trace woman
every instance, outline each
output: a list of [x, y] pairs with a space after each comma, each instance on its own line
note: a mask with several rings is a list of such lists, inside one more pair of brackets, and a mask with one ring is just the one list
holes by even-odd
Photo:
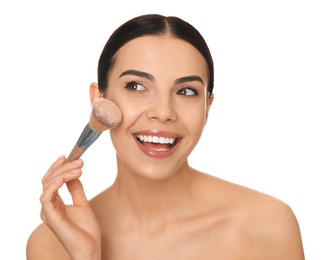
[[[194, 169], [188, 163], [188, 157], [196, 145], [203, 131], [213, 99], [213, 62], [207, 45], [197, 30], [180, 18], [155, 15], [145, 15], [130, 20], [115, 31], [106, 44], [99, 60], [98, 73], [98, 84], [92, 83], [90, 87], [90, 97], [92, 104], [96, 98], [103, 97], [112, 100], [119, 106], [123, 114], [123, 120], [117, 128], [110, 130], [111, 139], [117, 153], [117, 176], [114, 184], [88, 202], [79, 178], [82, 174], [83, 160], [65, 162], [65, 157], [59, 157], [49, 169], [43, 179], [42, 209], [41, 216], [43, 223], [31, 234], [27, 246], [27, 258], [32, 260], [39, 259], [124, 259], [276, 259], [299, 260], [304, 258], [299, 226], [293, 212], [285, 203], [261, 193], [211, 176]], [[65, 183], [68, 187], [74, 204], [67, 206], [56, 194]]]

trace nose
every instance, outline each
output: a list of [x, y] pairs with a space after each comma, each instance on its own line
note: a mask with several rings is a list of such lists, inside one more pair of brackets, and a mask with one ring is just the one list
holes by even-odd
[[163, 123], [172, 122], [176, 120], [177, 116], [176, 111], [176, 107], [172, 98], [168, 95], [166, 96], [162, 95], [158, 95], [158, 96], [152, 99], [150, 103], [146, 114], [149, 119], [153, 120], [157, 120]]

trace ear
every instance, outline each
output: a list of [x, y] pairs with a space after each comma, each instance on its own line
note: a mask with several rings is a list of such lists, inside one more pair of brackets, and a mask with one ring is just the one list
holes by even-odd
[[206, 121], [207, 121], [210, 108], [213, 102], [214, 98], [214, 94], [212, 92], [211, 94], [207, 102], [208, 102], [207, 105], [206, 117]]
[[209, 101], [208, 102], [209, 106], [211, 106], [213, 102], [214, 98], [214, 93], [211, 93], [210, 98], [209, 96]]
[[91, 105], [93, 104], [96, 99], [104, 97], [103, 96], [103, 94], [99, 91], [99, 87], [97, 83], [92, 82], [90, 85], [89, 92]]

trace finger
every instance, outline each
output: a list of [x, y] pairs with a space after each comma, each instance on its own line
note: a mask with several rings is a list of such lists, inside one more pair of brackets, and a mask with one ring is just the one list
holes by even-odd
[[82, 167], [83, 165], [83, 160], [79, 159], [77, 159], [71, 162], [67, 162], [65, 156], [60, 156], [50, 167], [46, 173], [42, 180], [45, 181], [49, 178], [55, 176], [62, 171], [64, 171], [78, 167]]
[[46, 188], [47, 183], [51, 183], [54, 180], [60, 177], [66, 179], [67, 174], [80, 174], [81, 170], [83, 166], [83, 161], [80, 159], [73, 161], [74, 162], [65, 163], [64, 157], [60, 157], [50, 168], [47, 173], [42, 180], [43, 186], [43, 188]]
[[58, 191], [59, 189], [64, 183], [63, 179], [58, 178], [58, 179], [54, 181], [51, 185], [48, 185], [48, 188], [44, 190], [40, 198], [41, 206], [42, 204], [41, 214], [41, 218], [46, 224], [48, 221], [48, 217], [53, 218], [58, 218], [58, 210], [57, 212], [58, 207], [58, 203], [64, 203], [61, 201], [57, 201], [58, 195]]
[[46, 190], [45, 188], [40, 198], [40, 201], [43, 206], [53, 202], [53, 198], [58, 195], [58, 191], [60, 187], [64, 184], [64, 180], [61, 178], [57, 178], [56, 180], [51, 183], [48, 183]]
[[54, 162], [53, 162], [49, 169], [48, 169], [46, 173], [42, 179], [42, 183], [46, 181], [47, 180], [49, 176], [53, 175], [54, 172], [64, 163], [66, 159], [65, 156], [61, 156]]
[[48, 224], [48, 220], [47, 215], [51, 216], [49, 217], [53, 217], [55, 216], [55, 212], [54, 214], [53, 210], [57, 211], [61, 213], [65, 211], [64, 210], [65, 205], [63, 201], [59, 195], [58, 194], [52, 198], [51, 202], [53, 203], [53, 207], [50, 206], [45, 203], [42, 202], [42, 205], [43, 204], [41, 209], [40, 216], [44, 223]]
[[48, 203], [53, 203], [57, 202], [59, 198], [58, 191], [64, 183], [72, 183], [66, 187], [71, 187], [70, 191], [72, 196], [73, 203], [77, 205], [83, 205], [87, 202], [82, 185], [78, 179], [82, 173], [81, 169], [75, 169], [73, 170], [67, 171], [61, 174], [54, 179], [51, 180], [47, 179], [46, 183], [43, 184], [44, 188], [43, 189], [43, 193], [40, 198], [43, 206], [49, 206]]
[[64, 183], [71, 181], [80, 177], [82, 173], [82, 172], [81, 168], [74, 168], [76, 169], [72, 169], [61, 172], [53, 176], [49, 176], [43, 183], [43, 191], [45, 191], [47, 189], [49, 185], [53, 185], [53, 181], [54, 182], [59, 179], [62, 179]]
[[76, 205], [80, 205], [80, 206], [88, 204], [88, 201], [85, 194], [83, 186], [80, 180], [79, 179], [75, 179], [66, 183], [66, 185], [72, 197], [73, 204]]

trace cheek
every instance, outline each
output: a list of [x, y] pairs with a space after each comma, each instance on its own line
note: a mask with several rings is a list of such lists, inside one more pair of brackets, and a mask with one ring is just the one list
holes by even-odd
[[196, 135], [197, 135], [201, 134], [204, 127], [206, 121], [205, 118], [204, 113], [199, 112], [197, 113], [193, 113], [188, 119], [188, 128], [191, 131]]
[[182, 106], [179, 108], [178, 117], [183, 123], [184, 126], [190, 134], [194, 137], [201, 135], [202, 132], [206, 122], [206, 110], [204, 105], [198, 105], [196, 106]]
[[126, 125], [130, 125], [130, 124], [135, 122], [137, 119], [143, 112], [145, 108], [144, 104], [129, 100], [127, 101], [122, 101], [124, 100], [120, 101], [118, 105], [120, 108], [123, 114], [123, 120], [125, 124]]
[[113, 87], [109, 88], [107, 92], [105, 97], [110, 100], [111, 100], [117, 104], [121, 111], [123, 116], [122, 123], [120, 124], [127, 124], [131, 119], [137, 115], [144, 105], [138, 103], [137, 100], [134, 100], [128, 97], [124, 91], [121, 91], [122, 87], [121, 87], [115, 86], [117, 87]]
[[196, 124], [206, 119], [206, 103], [201, 100], [199, 100], [195, 102], [186, 103], [188, 102], [176, 102], [177, 106], [176, 107], [176, 111], [179, 115], [180, 118], [186, 118], [191, 122], [189, 123], [193, 122]]
[[128, 102], [124, 99], [118, 99], [118, 101], [116, 102], [120, 109], [123, 115], [122, 120], [120, 124], [117, 128], [111, 130], [111, 135], [112, 141], [116, 147], [117, 149], [118, 147], [116, 146], [123, 146], [124, 150], [126, 146], [130, 140], [133, 127], [138, 123], [138, 120], [143, 113], [144, 107], [144, 105], [139, 104], [135, 104], [135, 102], [128, 101]]

